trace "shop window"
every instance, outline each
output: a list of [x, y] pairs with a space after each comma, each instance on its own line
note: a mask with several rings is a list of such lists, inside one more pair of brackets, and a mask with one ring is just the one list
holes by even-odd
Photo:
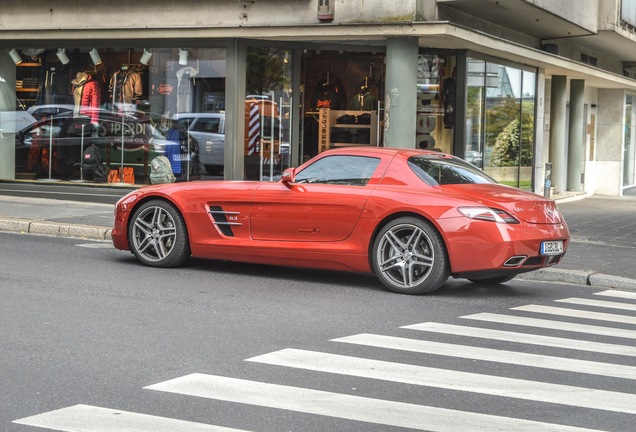
[[441, 151], [447, 153], [452, 153], [453, 149], [454, 132], [457, 125], [457, 89], [456, 56], [425, 55], [421, 53], [418, 57], [417, 98], [416, 148]]
[[472, 58], [468, 58], [467, 66], [466, 141], [464, 147], [464, 153], [466, 160], [480, 167], [499, 182], [524, 189], [532, 189], [532, 171], [534, 151], [535, 106], [536, 73], [522, 69]]
[[[18, 64], [4, 62], [0, 68], [0, 76], [5, 77], [3, 87], [12, 87], [11, 93], [4, 90], [0, 93], [2, 107], [15, 103], [14, 119], [19, 117], [21, 123], [12, 127], [15, 139], [15, 158], [16, 178], [68, 180], [82, 180], [82, 152], [93, 143], [100, 148], [105, 170], [133, 170], [136, 184], [149, 183], [152, 158], [159, 155], [169, 156], [176, 179], [183, 181], [205, 178], [208, 174], [201, 162], [207, 147], [195, 138], [189, 128], [193, 123], [184, 116], [194, 118], [204, 112], [223, 114], [225, 107], [225, 50], [218, 48], [201, 48], [184, 50], [175, 48], [116, 48], [84, 49], [68, 47], [63, 49], [37, 50], [14, 50], [24, 60]], [[8, 130], [8, 125], [1, 124], [2, 131]]]
[[384, 86], [384, 54], [375, 54], [364, 52], [346, 52], [306, 50], [302, 58], [302, 82], [305, 90], [302, 103], [304, 110], [302, 145], [302, 161], [331, 148], [358, 145], [378, 146], [381, 142], [381, 112], [380, 108]]

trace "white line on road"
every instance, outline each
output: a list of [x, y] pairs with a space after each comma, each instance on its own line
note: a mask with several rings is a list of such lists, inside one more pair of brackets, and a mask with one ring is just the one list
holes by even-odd
[[594, 295], [596, 295], [612, 297], [628, 299], [632, 299], [636, 300], [636, 292], [631, 292], [616, 290], [607, 290], [602, 292], [594, 293]]
[[382, 361], [332, 354], [293, 349], [286, 349], [279, 351], [247, 359], [249, 361], [322, 372], [353, 376], [423, 386], [470, 392], [580, 407], [636, 414], [636, 395], [632, 394], [607, 391], [502, 377]]
[[13, 421], [13, 423], [67, 432], [246, 432], [240, 430], [168, 418], [85, 405], [81, 404]]
[[636, 376], [636, 368], [629, 366], [558, 357], [484, 348], [472, 346], [450, 344], [374, 334], [359, 334], [335, 339], [333, 341], [398, 350], [478, 360], [564, 371], [635, 380]]
[[618, 302], [604, 301], [591, 299], [577, 298], [567, 298], [565, 299], [554, 300], [557, 302], [587, 306], [590, 306], [604, 308], [624, 310], [631, 311], [636, 311], [636, 304], [630, 304]]
[[636, 331], [618, 328], [588, 325], [567, 322], [534, 318], [488, 313], [479, 313], [460, 317], [460, 318], [488, 322], [547, 329], [597, 335], [632, 339], [636, 339]]
[[536, 305], [528, 305], [512, 308], [514, 310], [539, 313], [578, 318], [628, 324], [636, 324], [636, 317], [631, 316], [606, 313], [602, 313], [582, 310]]
[[479, 338], [535, 345], [554, 347], [574, 350], [594, 352], [627, 356], [636, 356], [636, 347], [564, 338], [513, 332], [483, 328], [479, 328], [455, 325], [430, 322], [404, 326], [400, 328], [422, 331], [464, 336], [474, 338]]
[[226, 401], [313, 414], [398, 427], [429, 431], [466, 432], [484, 431], [521, 432], [550, 432], [581, 431], [585, 429], [526, 420], [405, 403], [274, 384], [201, 374], [193, 374], [145, 387], [148, 389]]

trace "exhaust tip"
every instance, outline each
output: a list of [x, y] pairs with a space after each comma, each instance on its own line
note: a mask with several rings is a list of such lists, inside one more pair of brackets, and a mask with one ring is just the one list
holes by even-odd
[[522, 265], [523, 263], [527, 258], [527, 256], [523, 255], [525, 256], [514, 256], [508, 259], [503, 265], [505, 267], [518, 267]]

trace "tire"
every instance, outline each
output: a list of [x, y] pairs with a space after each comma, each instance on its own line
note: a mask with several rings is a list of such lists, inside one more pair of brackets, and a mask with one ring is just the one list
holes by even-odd
[[432, 292], [444, 285], [450, 274], [447, 252], [442, 237], [432, 225], [420, 218], [414, 217], [402, 217], [390, 222], [380, 230], [374, 241], [371, 260], [374, 271], [379, 280], [391, 291], [404, 294], [419, 294]]
[[509, 281], [515, 278], [516, 274], [514, 275], [510, 275], [490, 278], [482, 279], [469, 279], [469, 281], [476, 284], [487, 285], [496, 285], [504, 283]]
[[134, 213], [129, 224], [129, 245], [131, 250], [140, 262], [148, 266], [157, 267], [175, 267], [184, 263], [191, 256], [186, 226], [182, 216], [172, 204], [162, 200], [152, 200], [142, 204]]

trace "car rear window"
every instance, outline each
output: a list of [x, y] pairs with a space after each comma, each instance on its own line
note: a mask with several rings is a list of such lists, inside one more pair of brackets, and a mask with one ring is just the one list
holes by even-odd
[[433, 155], [420, 155], [409, 158], [409, 165], [415, 174], [426, 183], [430, 185], [463, 184], [490, 183], [496, 183], [496, 181], [474, 166], [456, 157], [441, 154], [439, 155], [431, 154]]

